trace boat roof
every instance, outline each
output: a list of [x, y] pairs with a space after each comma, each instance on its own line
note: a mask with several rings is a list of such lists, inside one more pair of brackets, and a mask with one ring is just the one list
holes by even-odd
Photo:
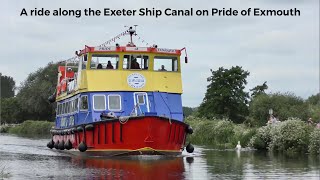
[[117, 53], [118, 52], [125, 52], [144, 53], [155, 53], [177, 55], [181, 56], [181, 50], [177, 49], [160, 48], [156, 47], [136, 47], [120, 46], [116, 45], [118, 46], [98, 46], [94, 47], [86, 46], [83, 50], [82, 49], [78, 55], [82, 55], [88, 53], [95, 53], [95, 52], [99, 53], [108, 52], [108, 53], [113, 52]]

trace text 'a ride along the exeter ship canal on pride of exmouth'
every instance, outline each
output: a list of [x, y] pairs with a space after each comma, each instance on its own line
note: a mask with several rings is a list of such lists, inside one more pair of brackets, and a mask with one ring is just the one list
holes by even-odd
[[78, 9], [62, 9], [62, 8], [51, 10], [46, 9], [42, 8], [37, 8], [28, 10], [24, 8], [20, 11], [20, 16], [69, 16], [79, 18], [83, 16], [107, 16], [111, 17], [122, 16], [146, 16], [153, 17], [157, 18], [163, 16], [300, 16], [300, 10], [296, 8], [290, 9], [272, 9], [250, 8], [241, 9], [225, 8], [197, 9], [192, 8], [186, 9], [177, 9], [169, 8], [163, 9], [151, 8], [129, 9], [113, 9], [109, 8], [99, 9], [87, 8], [82, 10]]

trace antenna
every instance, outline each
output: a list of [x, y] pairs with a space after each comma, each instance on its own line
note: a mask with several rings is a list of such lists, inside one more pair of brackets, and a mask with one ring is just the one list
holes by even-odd
[[137, 35], [136, 32], [136, 26], [138, 25], [134, 25], [135, 27], [135, 28], [134, 30], [131, 26], [129, 29], [130, 39], [131, 44], [133, 45], [132, 35], [133, 37], [133, 35]]

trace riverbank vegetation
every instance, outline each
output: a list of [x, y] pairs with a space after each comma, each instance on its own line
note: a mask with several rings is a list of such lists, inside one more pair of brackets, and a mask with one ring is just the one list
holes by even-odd
[[267, 125], [258, 128], [254, 127], [249, 127], [244, 124], [236, 124], [227, 119], [207, 119], [190, 116], [186, 118], [186, 122], [193, 127], [194, 133], [188, 137], [188, 141], [195, 144], [202, 145], [208, 145], [214, 148], [223, 149], [232, 149], [236, 147], [239, 140], [243, 148], [246, 147], [261, 150], [267, 150], [275, 152], [303, 153], [320, 154], [320, 129], [306, 123], [297, 118], [291, 118], [285, 121]]
[[9, 128], [8, 133], [20, 135], [29, 136], [46, 136], [50, 135], [50, 130], [54, 124], [53, 122], [44, 121], [40, 121], [26, 120], [28, 121], [24, 121], [23, 123], [13, 127]]

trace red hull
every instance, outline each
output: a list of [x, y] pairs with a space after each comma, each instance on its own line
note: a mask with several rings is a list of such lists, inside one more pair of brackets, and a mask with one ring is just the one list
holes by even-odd
[[[71, 153], [85, 155], [119, 155], [142, 154], [170, 154], [175, 155], [180, 154], [185, 143], [186, 133], [186, 124], [178, 121], [160, 117], [134, 117], [136, 118], [131, 118], [124, 124], [120, 123], [119, 120], [107, 120], [93, 123], [93, 129], [89, 130], [85, 130], [82, 132], [74, 132], [73, 134], [65, 135], [54, 135], [52, 140], [56, 143], [62, 141], [66, 142], [70, 139], [73, 149], [69, 150], [63, 150]], [[88, 148], [85, 152], [79, 152], [78, 147], [81, 142], [85, 142]]]

